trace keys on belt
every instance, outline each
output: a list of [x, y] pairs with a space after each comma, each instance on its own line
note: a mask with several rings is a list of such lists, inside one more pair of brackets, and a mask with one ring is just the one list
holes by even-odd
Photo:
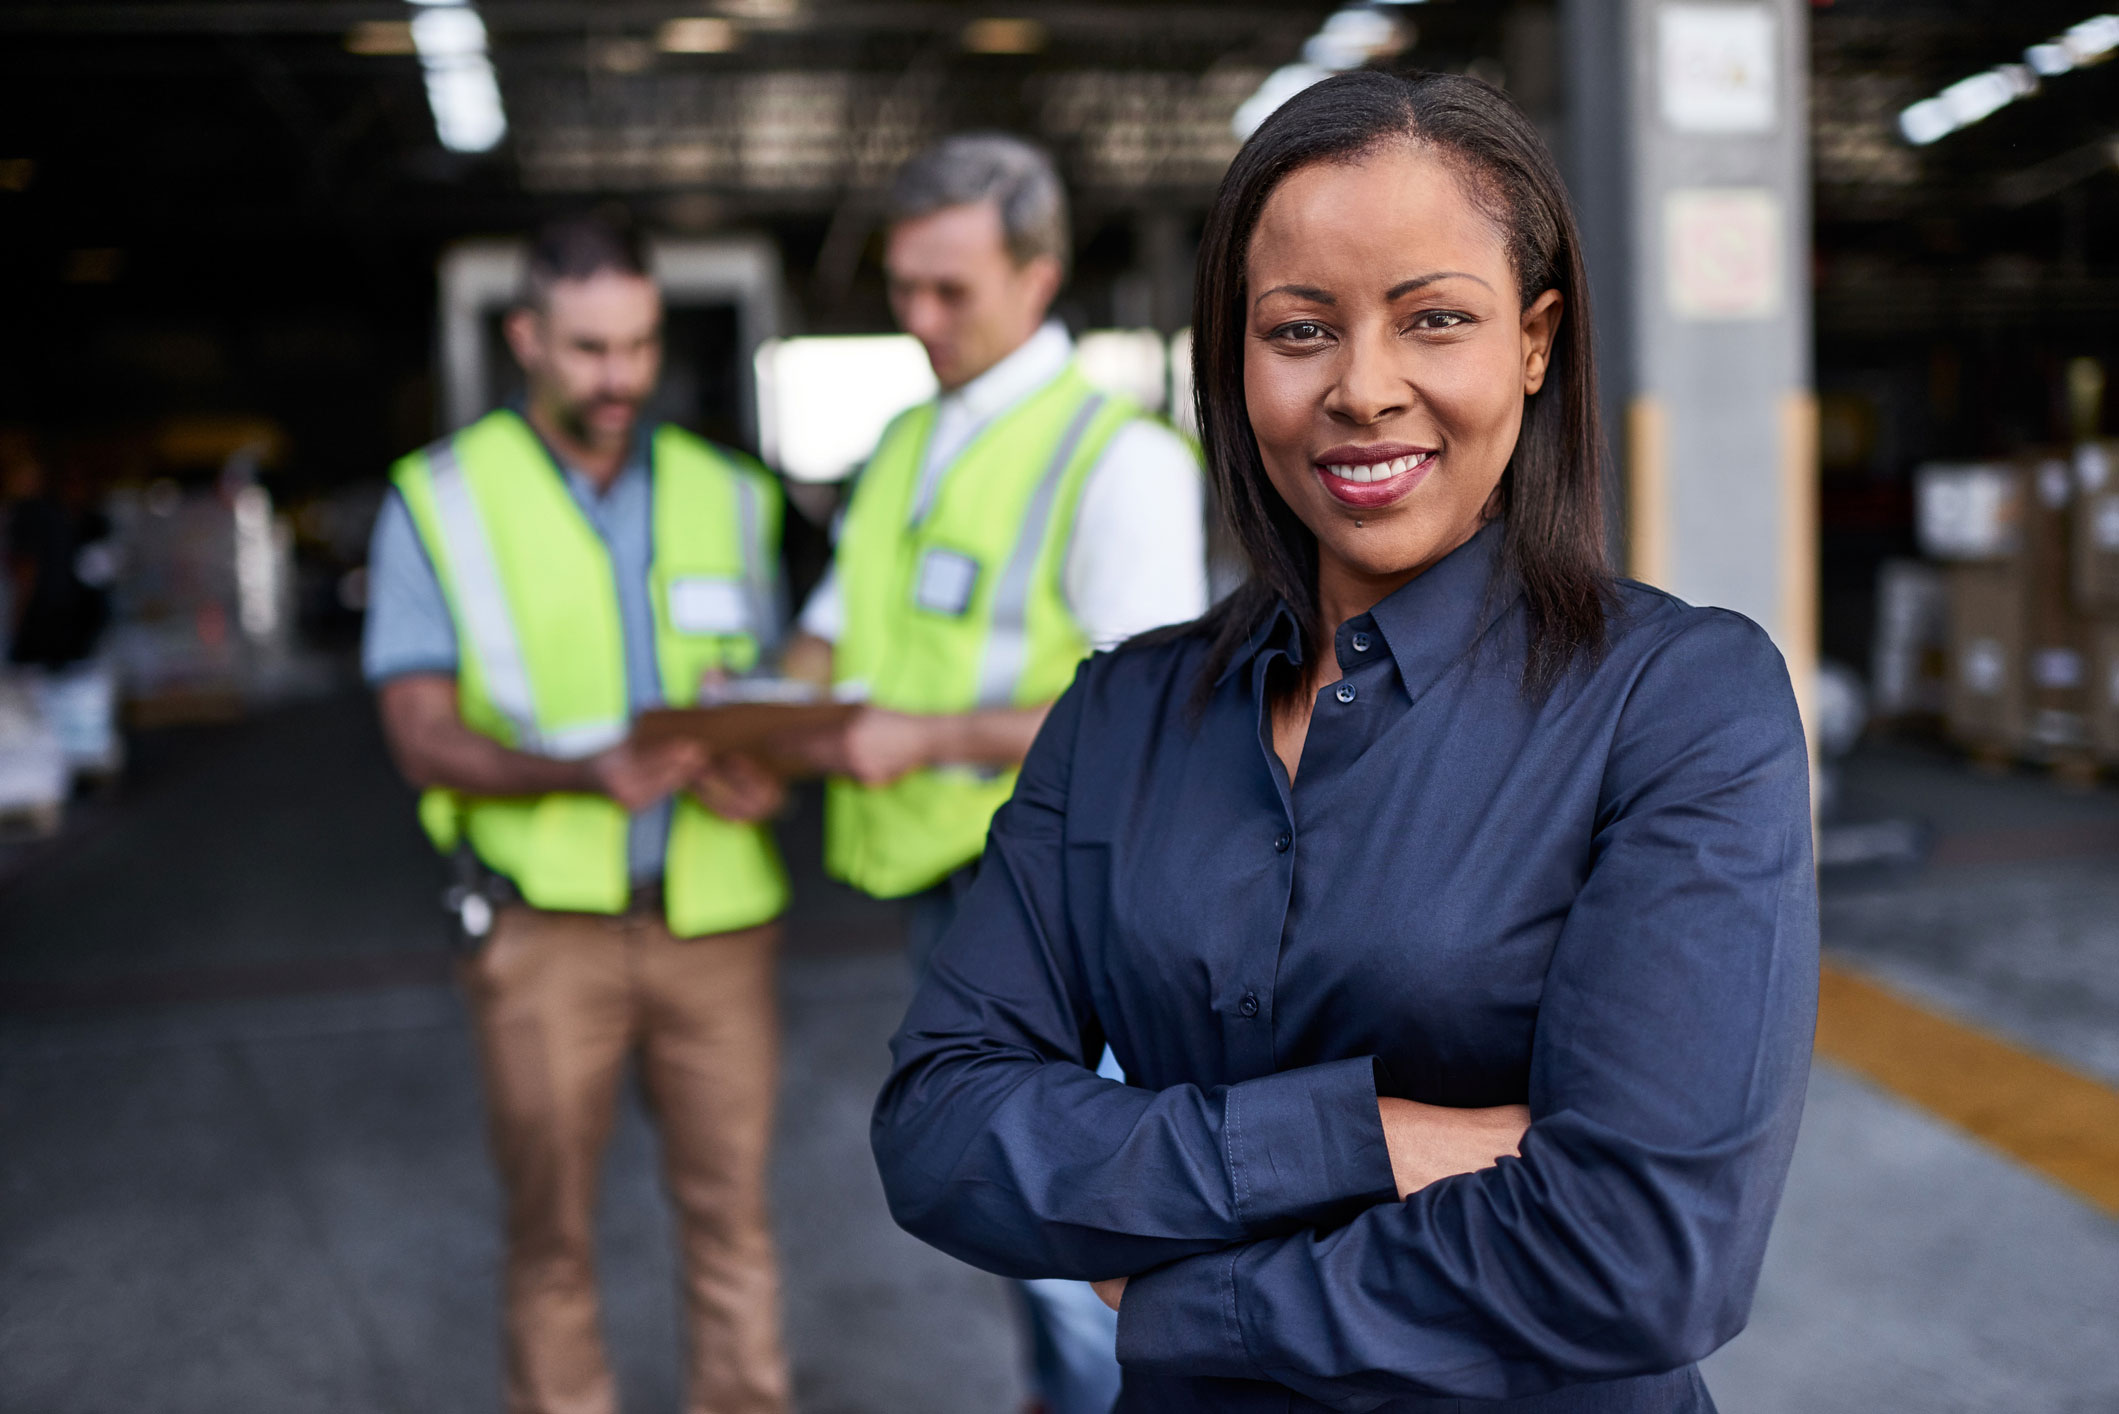
[[441, 904], [448, 919], [452, 947], [458, 952], [476, 952], [490, 937], [500, 907], [520, 901], [520, 895], [510, 880], [483, 865], [466, 845], [452, 855], [452, 881], [442, 894]]
[[[441, 903], [449, 924], [452, 947], [459, 952], [477, 952], [489, 939], [500, 908], [524, 901], [520, 892], [509, 878], [486, 867], [466, 845], [452, 855], [452, 881], [442, 894]], [[627, 914], [662, 914], [664, 903], [663, 882], [658, 878], [634, 886], [629, 893]]]

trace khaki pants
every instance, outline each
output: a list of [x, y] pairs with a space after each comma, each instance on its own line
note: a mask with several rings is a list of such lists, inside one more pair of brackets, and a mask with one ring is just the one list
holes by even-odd
[[673, 938], [656, 909], [615, 917], [552, 913], [516, 906], [501, 910], [487, 946], [462, 964], [487, 1091], [492, 1149], [507, 1199], [504, 1295], [507, 1405], [512, 1414], [614, 1414], [618, 1405], [599, 1330], [593, 1249], [596, 1186], [626, 1059], [637, 1054], [648, 1103], [660, 1127], [665, 1180], [679, 1219], [688, 1341], [688, 1410], [695, 1414], [774, 1414], [787, 1408], [789, 1379], [780, 1339], [777, 1270], [768, 1223], [765, 1170], [776, 1085], [778, 1029], [773, 967], [779, 925], [691, 939]]

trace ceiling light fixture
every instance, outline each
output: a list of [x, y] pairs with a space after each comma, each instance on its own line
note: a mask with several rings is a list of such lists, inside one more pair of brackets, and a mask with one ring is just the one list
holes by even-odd
[[798, 0], [721, 0], [713, 8], [742, 20], [776, 24], [797, 22], [801, 7]]
[[1035, 19], [991, 17], [972, 20], [962, 30], [962, 45], [969, 52], [985, 54], [1030, 54], [1039, 52], [1046, 46], [1048, 35], [1045, 25]]
[[492, 150], [506, 134], [507, 124], [483, 22], [472, 5], [431, 0], [411, 0], [418, 7], [410, 25], [413, 44], [422, 62], [429, 101], [441, 145], [452, 151], [476, 153]]
[[407, 56], [416, 53], [409, 21], [374, 21], [357, 22], [344, 37], [344, 48], [351, 53], [364, 56]]
[[2041, 82], [2106, 60], [2119, 50], [2119, 14], [2105, 14], [2086, 19], [2052, 40], [2027, 48], [2021, 62], [2004, 63], [1956, 82], [1934, 96], [1906, 107], [1899, 115], [1900, 132], [1909, 143], [1922, 147], [1986, 118], [2006, 105], [2039, 92]]
[[741, 42], [741, 33], [734, 21], [719, 17], [688, 17], [669, 20], [658, 31], [657, 46], [666, 53], [723, 53], [735, 50]]
[[2119, 15], [2107, 14], [2082, 21], [2054, 40], [2030, 48], [2025, 55], [2026, 62], [2044, 77], [2055, 77], [2077, 68], [2086, 67], [2110, 57], [2119, 47]]
[[591, 54], [597, 66], [607, 72], [623, 75], [642, 73], [653, 67], [657, 47], [643, 38], [621, 37], [607, 40], [591, 46]]
[[1377, 6], [1349, 6], [1334, 12], [1304, 44], [1301, 61], [1276, 68], [1237, 109], [1230, 124], [1238, 139], [1247, 139], [1276, 110], [1296, 94], [1335, 73], [1359, 68], [1371, 61], [1401, 53], [1416, 41], [1417, 32], [1410, 23], [1393, 17]]

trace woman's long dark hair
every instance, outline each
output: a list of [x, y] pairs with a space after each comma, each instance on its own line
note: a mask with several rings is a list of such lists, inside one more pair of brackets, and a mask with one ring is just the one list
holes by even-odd
[[1319, 660], [1316, 539], [1271, 487], [1249, 422], [1244, 389], [1247, 249], [1263, 208], [1282, 179], [1315, 162], [1353, 159], [1393, 140], [1411, 141], [1441, 157], [1502, 232], [1524, 307], [1547, 289], [1558, 289], [1565, 303], [1543, 386], [1527, 399], [1518, 443], [1499, 484], [1499, 511], [1506, 521], [1503, 563], [1521, 585], [1530, 617], [1524, 687], [1542, 693], [1579, 657], [1601, 652], [1612, 589], [1601, 504], [1606, 452], [1599, 419], [1588, 283], [1572, 209], [1556, 165], [1532, 124], [1501, 91], [1468, 76], [1355, 72], [1328, 78], [1287, 101], [1246, 142], [1224, 177], [1202, 235], [1195, 288], [1193, 360], [1195, 399], [1206, 459], [1224, 516], [1248, 563], [1248, 580], [1201, 621], [1212, 642], [1202, 684], [1209, 685], [1281, 600], [1302, 625], [1306, 662]]

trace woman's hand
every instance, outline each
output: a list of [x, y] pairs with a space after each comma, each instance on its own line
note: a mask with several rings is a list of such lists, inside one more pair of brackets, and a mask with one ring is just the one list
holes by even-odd
[[1401, 1199], [1442, 1178], [1492, 1167], [1501, 1156], [1518, 1156], [1521, 1139], [1532, 1121], [1527, 1107], [1520, 1105], [1465, 1109], [1430, 1105], [1402, 1099], [1380, 1098], [1378, 1102], [1394, 1178]]
[[[1520, 1141], [1532, 1121], [1527, 1107], [1519, 1105], [1471, 1109], [1449, 1108], [1400, 1099], [1380, 1098], [1378, 1104], [1400, 1199], [1441, 1178], [1492, 1167], [1501, 1155], [1518, 1156]], [[1096, 1295], [1115, 1312], [1119, 1310], [1128, 1278], [1123, 1276], [1091, 1282]]]

